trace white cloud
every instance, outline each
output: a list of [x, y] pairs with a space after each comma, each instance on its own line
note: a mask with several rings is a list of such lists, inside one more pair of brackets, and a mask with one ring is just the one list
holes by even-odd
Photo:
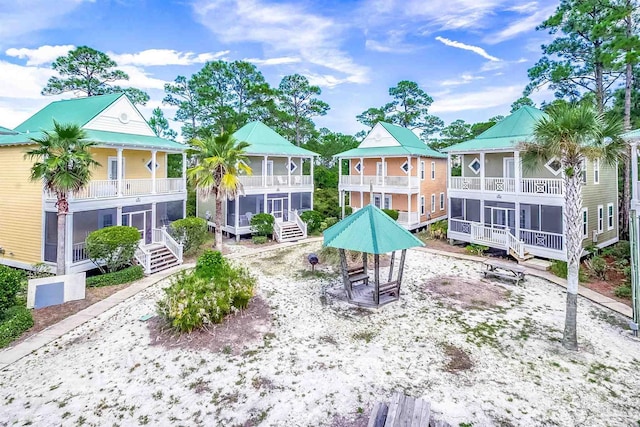
[[117, 67], [129, 75], [129, 81], [120, 81], [114, 82], [115, 85], [119, 85], [125, 87], [134, 87], [142, 90], [151, 89], [157, 89], [164, 90], [164, 86], [167, 81], [151, 77], [151, 75], [142, 68], [129, 65]]
[[501, 60], [500, 59], [487, 53], [483, 48], [448, 39], [440, 36], [437, 36], [435, 39], [448, 46], [461, 49], [470, 51], [475, 53], [491, 61], [497, 62]]
[[300, 58], [288, 56], [283, 57], [277, 57], [264, 59], [254, 58], [249, 58], [243, 60], [257, 65], [264, 66], [280, 65], [297, 63], [302, 62]]
[[505, 86], [487, 87], [480, 91], [461, 93], [450, 93], [447, 95], [436, 98], [434, 102], [430, 108], [430, 112], [437, 113], [458, 112], [468, 110], [478, 110], [501, 106], [507, 107], [514, 101], [522, 96], [523, 85], [513, 85], [511, 86]]
[[71, 50], [76, 47], [73, 45], [57, 45], [53, 46], [49, 45], [44, 45], [34, 49], [24, 48], [11, 48], [6, 50], [5, 55], [22, 59], [27, 59], [26, 65], [38, 65], [49, 64], [59, 57], [64, 56]]
[[28, 66], [23, 66], [0, 60], [0, 75], [5, 82], [10, 82], [10, 84], [0, 84], [0, 97], [11, 98], [16, 98], [37, 99], [41, 98], [40, 92], [46, 84], [48, 79], [53, 75], [53, 71], [49, 68]]
[[534, 29], [554, 12], [555, 7], [547, 7], [545, 8], [539, 9], [527, 17], [517, 20], [511, 23], [505, 28], [498, 32], [485, 37], [483, 41], [486, 43], [495, 44], [511, 39], [523, 33], [528, 32]]
[[199, 64], [221, 58], [228, 54], [231, 51], [227, 50], [211, 53], [211, 52], [196, 54], [193, 52], [181, 52], [169, 49], [150, 49], [135, 53], [130, 53], [118, 54], [111, 52], [107, 54], [119, 65], [157, 66], [174, 65], [185, 65]]
[[467, 84], [477, 80], [481, 80], [485, 78], [482, 76], [475, 76], [468, 73], [464, 73], [457, 79], [450, 79], [440, 82], [440, 86], [455, 86]]
[[340, 49], [343, 27], [332, 19], [306, 11], [304, 6], [294, 3], [281, 2], [276, 4], [268, 4], [262, 0], [196, 0], [193, 6], [197, 19], [225, 43], [253, 42], [262, 44], [265, 50], [300, 58], [302, 62], [320, 68], [324, 68], [346, 75], [338, 80], [351, 83], [368, 83], [369, 69], [356, 63], [346, 52]]

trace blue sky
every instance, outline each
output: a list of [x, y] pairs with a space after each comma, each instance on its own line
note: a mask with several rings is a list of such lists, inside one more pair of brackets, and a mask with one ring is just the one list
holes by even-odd
[[[180, 75], [189, 76], [199, 70], [206, 61], [215, 59], [246, 60], [255, 63], [272, 85], [276, 87], [284, 74], [301, 73], [323, 89], [322, 97], [331, 107], [329, 113], [315, 122], [336, 131], [354, 133], [363, 128], [354, 117], [369, 107], [388, 103], [388, 88], [403, 80], [414, 80], [435, 99], [430, 111], [448, 123], [459, 118], [470, 122], [481, 121], [498, 114], [508, 114], [510, 104], [519, 97], [528, 80], [527, 71], [540, 57], [540, 45], [550, 39], [548, 35], [535, 29], [557, 6], [557, 1], [513, 0], [307, 0], [27, 0], [0, 3], [0, 124], [12, 128], [51, 100], [74, 96], [42, 97], [40, 91], [52, 73], [49, 64], [75, 46], [86, 45], [110, 54], [131, 77], [130, 85], [147, 91], [151, 97], [150, 104], [140, 109], [147, 118], [152, 107], [161, 106], [170, 119], [176, 111], [161, 105], [164, 83]], [[542, 89], [531, 97], [538, 102], [553, 99], [550, 92]]]

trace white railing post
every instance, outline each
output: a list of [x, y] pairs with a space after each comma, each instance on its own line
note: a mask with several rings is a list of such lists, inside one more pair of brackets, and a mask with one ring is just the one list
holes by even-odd
[[152, 185], [151, 192], [152, 194], [156, 194], [157, 189], [156, 182], [156, 166], [157, 152], [156, 150], [152, 150], [152, 157], [151, 161], [152, 163], [151, 167], [152, 175]]
[[123, 183], [122, 183], [124, 175], [123, 172], [123, 149], [118, 147], [117, 152], [117, 195], [118, 197], [122, 197], [122, 187]]
[[480, 161], [481, 165], [480, 170], [480, 191], [484, 192], [485, 190], [485, 153], [481, 151], [480, 156]]

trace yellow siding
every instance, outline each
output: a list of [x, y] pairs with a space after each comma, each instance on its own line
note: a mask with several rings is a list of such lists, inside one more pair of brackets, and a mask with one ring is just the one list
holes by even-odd
[[[152, 176], [151, 172], [146, 168], [146, 164], [151, 160], [152, 155], [151, 151], [131, 150], [123, 149], [124, 169], [124, 179], [150, 179]], [[102, 165], [95, 169], [92, 176], [92, 180], [104, 180], [108, 179], [108, 161], [109, 157], [117, 157], [117, 150], [112, 148], [93, 148], [94, 159]], [[156, 178], [166, 178], [167, 170], [167, 155], [163, 152], [157, 152], [156, 156], [156, 160], [159, 166], [156, 172]]]
[[31, 162], [24, 159], [24, 153], [28, 148], [24, 146], [0, 148], [0, 245], [6, 252], [1, 256], [8, 260], [16, 261], [33, 264], [41, 261], [43, 207], [42, 206], [42, 184], [31, 182], [29, 178]]

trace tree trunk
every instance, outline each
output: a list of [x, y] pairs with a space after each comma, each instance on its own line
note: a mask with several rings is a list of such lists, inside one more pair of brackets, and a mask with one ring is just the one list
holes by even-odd
[[215, 247], [222, 253], [222, 235], [223, 213], [223, 199], [221, 195], [216, 195], [216, 208], [215, 231]]
[[[578, 350], [576, 324], [577, 326], [577, 299], [579, 280], [579, 272], [580, 256], [582, 252], [582, 220], [580, 217], [582, 204], [581, 185], [581, 171], [578, 166], [572, 176], [564, 176], [565, 203], [564, 218], [566, 230], [566, 248], [568, 273], [567, 274], [567, 292], [565, 325], [562, 343], [565, 348], [572, 350]], [[567, 165], [563, 165], [565, 170], [567, 170]]]
[[65, 257], [66, 251], [65, 252], [66, 244], [66, 218], [68, 211], [68, 203], [66, 194], [62, 193], [57, 193], [57, 243], [56, 266], [56, 275], [62, 275], [66, 274], [66, 261]]
[[[629, 240], [629, 209], [631, 201], [631, 150], [628, 144], [626, 146], [626, 154], [623, 167], [623, 192], [621, 204], [619, 211], [620, 213], [620, 228], [619, 233], [621, 238], [625, 240]], [[625, 84], [624, 111], [624, 127], [625, 131], [631, 130], [631, 101], [633, 78], [633, 67], [630, 58], [626, 57]], [[626, 18], [626, 36], [630, 39], [633, 34], [631, 11], [628, 16]], [[630, 0], [626, 4], [630, 11], [631, 9]]]

